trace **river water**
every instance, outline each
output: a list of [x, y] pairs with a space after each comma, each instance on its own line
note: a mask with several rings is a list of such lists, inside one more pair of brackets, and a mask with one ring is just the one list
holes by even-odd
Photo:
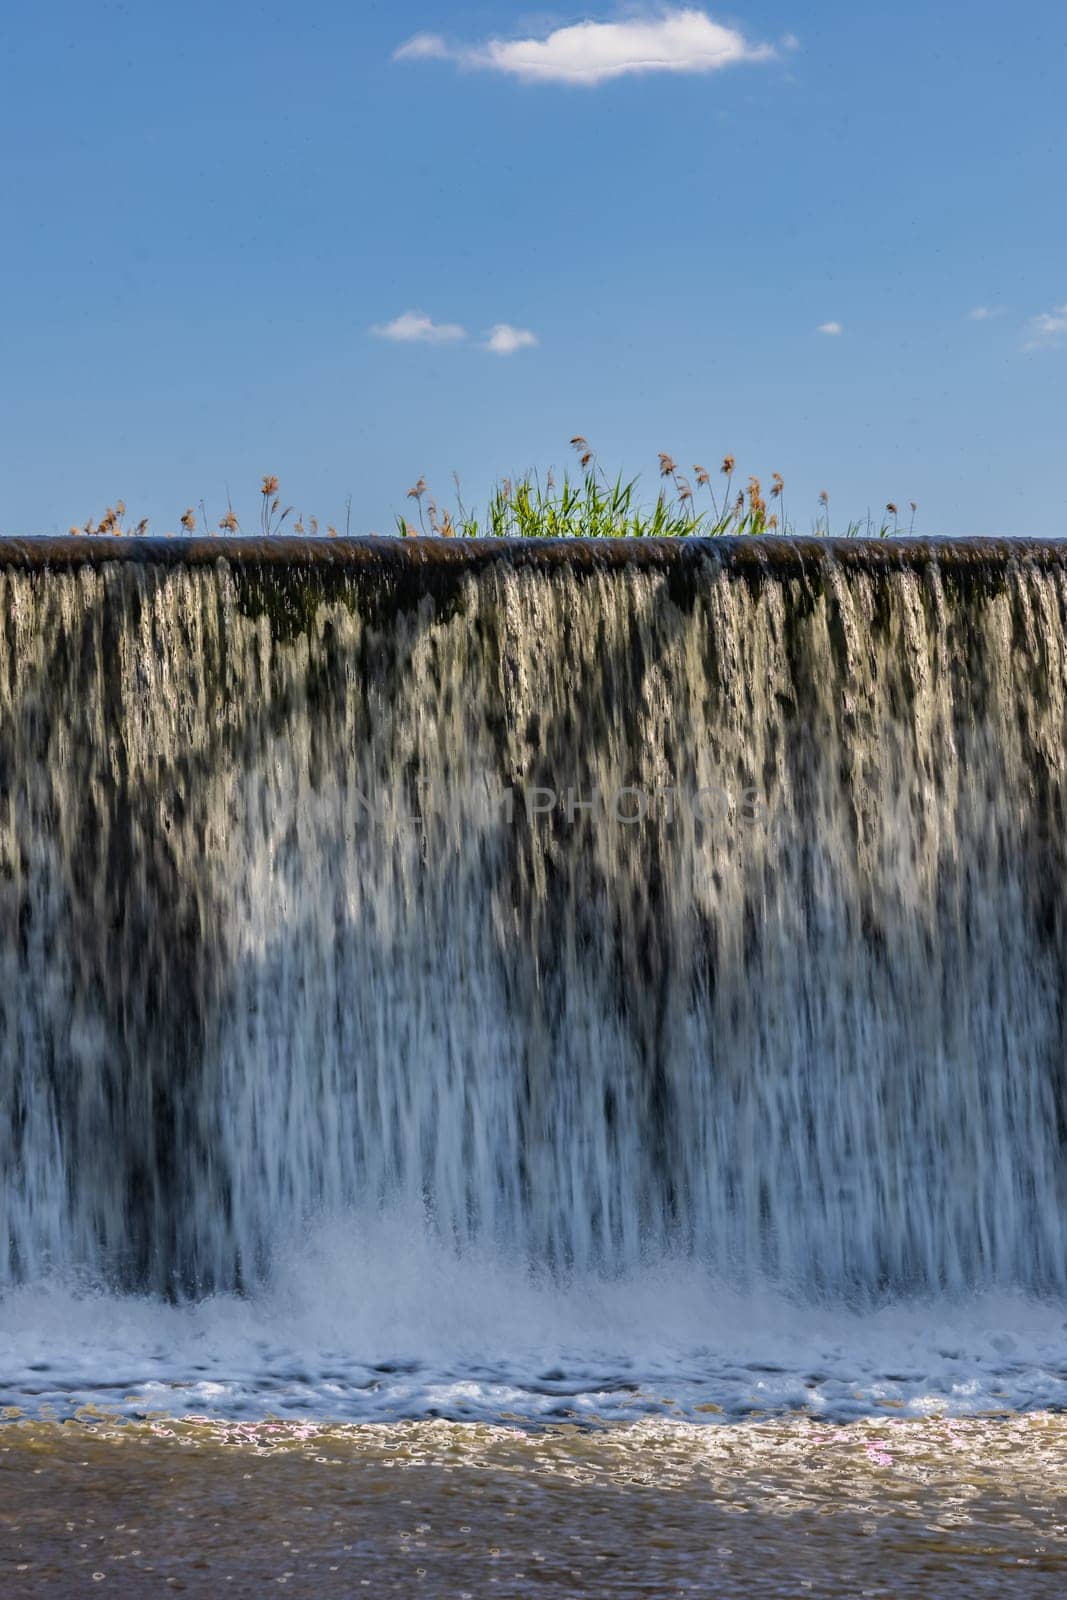
[[301, 1593], [903, 1594], [1063, 1592], [1067, 1281], [1064, 857], [1067, 569], [1056, 550], [915, 548], [905, 556], [769, 543], [758, 560], [727, 545], [633, 558], [389, 555], [359, 549], [111, 560], [0, 560], [0, 1366], [0, 1571], [8, 1592], [259, 1592], [268, 1581]]

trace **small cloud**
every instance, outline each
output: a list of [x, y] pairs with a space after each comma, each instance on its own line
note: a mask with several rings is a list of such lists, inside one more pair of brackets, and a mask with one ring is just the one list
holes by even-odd
[[843, 332], [843, 327], [841, 323], [836, 321], [829, 321], [820, 325], [817, 331], [821, 334], [829, 336], [840, 336]]
[[449, 59], [453, 54], [445, 40], [439, 35], [424, 33], [414, 37], [394, 52], [393, 60]]
[[373, 326], [371, 331], [374, 336], [397, 342], [408, 343], [421, 342], [434, 344], [460, 341], [466, 338], [466, 331], [462, 326], [446, 323], [438, 324], [419, 311], [407, 311], [387, 324]]
[[1058, 346], [1067, 336], [1067, 304], [1063, 304], [1050, 311], [1031, 318], [1027, 325], [1027, 337], [1024, 344], [1024, 350], [1033, 350]]
[[520, 350], [535, 347], [539, 341], [530, 330], [521, 329], [502, 323], [493, 326], [486, 340], [485, 348], [492, 353], [505, 356], [513, 354]]
[[658, 72], [697, 73], [716, 71], [740, 63], [773, 60], [776, 51], [769, 45], [749, 43], [740, 32], [713, 21], [703, 10], [687, 7], [671, 9], [658, 15], [615, 22], [584, 21], [556, 29], [543, 36], [506, 40], [493, 38], [474, 46], [452, 45], [437, 34], [418, 34], [394, 52], [394, 61], [444, 59], [464, 67], [498, 71], [529, 82], [592, 85], [626, 75]]
[[991, 307], [980, 305], [971, 309], [967, 314], [969, 320], [981, 322], [993, 319], [1004, 314], [1004, 307]]
[[782, 38], [780, 42], [783, 49], [789, 52], [796, 52], [801, 48], [799, 40], [795, 34], [790, 33], [786, 33]]

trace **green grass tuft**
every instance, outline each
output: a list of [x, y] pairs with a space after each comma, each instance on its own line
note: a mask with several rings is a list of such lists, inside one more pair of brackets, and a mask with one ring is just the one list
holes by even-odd
[[[694, 465], [692, 481], [666, 452], [659, 455], [660, 489], [651, 507], [639, 499], [640, 478], [606, 477], [583, 436], [571, 440], [580, 457], [580, 477], [565, 474], [559, 483], [550, 472], [543, 482], [537, 472], [497, 482], [482, 518], [466, 509], [456, 480], [456, 510], [439, 508], [421, 477], [407, 495], [416, 505], [418, 526], [402, 514], [395, 519], [400, 536], [432, 535], [461, 538], [654, 538], [794, 535], [800, 530], [786, 516], [783, 478], [774, 472], [768, 498], [758, 478], [750, 477], [745, 488], [734, 490], [735, 459], [727, 455], [719, 468], [720, 488], [705, 467]], [[886, 537], [903, 532], [896, 506], [890, 503], [879, 523], [871, 517], [832, 529], [829, 495], [824, 490], [808, 531], [821, 537]], [[916, 507], [912, 502], [909, 533], [913, 533]]]

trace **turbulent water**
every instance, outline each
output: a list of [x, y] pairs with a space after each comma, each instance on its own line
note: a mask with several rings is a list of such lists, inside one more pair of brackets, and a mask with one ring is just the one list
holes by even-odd
[[360, 1416], [572, 1408], [639, 1416], [647, 1404], [839, 1410], [877, 1392], [920, 1407], [931, 1391], [960, 1405], [1062, 1403], [1067, 1392], [1066, 774], [1067, 566], [1055, 552], [917, 550], [902, 558], [770, 545], [760, 558], [701, 547], [639, 559], [379, 556], [110, 561], [0, 564], [0, 1339], [7, 1399], [116, 1396]]

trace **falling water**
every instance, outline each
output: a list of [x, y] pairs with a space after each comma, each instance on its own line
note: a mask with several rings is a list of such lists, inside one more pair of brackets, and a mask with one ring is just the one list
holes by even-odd
[[415, 1207], [443, 1256], [491, 1247], [575, 1282], [680, 1260], [737, 1288], [765, 1283], [799, 1300], [874, 1302], [922, 1291], [1067, 1289], [1065, 774], [1067, 559], [1053, 547], [653, 546], [633, 558], [588, 547], [447, 551], [343, 543], [238, 552], [53, 548], [49, 565], [9, 545], [0, 576], [0, 1283], [33, 1283], [57, 1272], [179, 1298], [270, 1283], [278, 1241], [318, 1217], [341, 1218], [354, 1244], [376, 1216]]

